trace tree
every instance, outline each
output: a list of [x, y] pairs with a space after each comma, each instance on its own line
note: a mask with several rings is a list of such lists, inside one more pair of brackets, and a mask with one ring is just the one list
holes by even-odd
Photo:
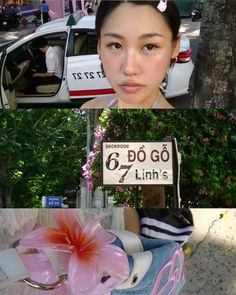
[[0, 113], [0, 203], [1, 207], [31, 207], [40, 206], [41, 197], [46, 194], [59, 195], [63, 195], [67, 185], [72, 183], [79, 186], [81, 174], [81, 166], [86, 157], [86, 138], [84, 133], [86, 132], [86, 115], [82, 112], [77, 113], [73, 110], [64, 109], [58, 110], [41, 110], [34, 110], [5, 111]]
[[195, 108], [208, 107], [224, 108], [236, 106], [236, 89], [235, 85], [236, 81], [236, 37], [235, 33], [236, 29], [236, 23], [235, 19], [236, 9], [236, 0], [205, 0], [204, 3], [201, 27], [200, 36], [200, 42], [194, 70], [190, 82], [190, 91], [193, 98]]

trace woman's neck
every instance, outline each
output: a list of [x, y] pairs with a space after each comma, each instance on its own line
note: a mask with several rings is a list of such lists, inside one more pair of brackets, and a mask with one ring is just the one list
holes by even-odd
[[148, 109], [146, 108], [152, 109], [150, 108], [157, 109], [173, 109], [173, 107], [166, 99], [163, 95], [162, 95], [161, 90], [156, 97], [149, 103], [139, 104], [127, 104], [122, 100], [117, 97], [117, 100], [114, 106], [112, 107], [123, 109]]
[[158, 92], [154, 97], [147, 100], [142, 101], [144, 102], [135, 103], [131, 104], [127, 103], [123, 100], [118, 97], [117, 96], [117, 101], [116, 106], [117, 108], [126, 109], [141, 109], [154, 108], [158, 108], [158, 107], [160, 103], [162, 94], [159, 90]]

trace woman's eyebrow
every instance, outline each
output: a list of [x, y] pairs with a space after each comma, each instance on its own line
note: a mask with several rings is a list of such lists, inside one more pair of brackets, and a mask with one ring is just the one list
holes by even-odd
[[[150, 38], [159, 37], [163, 37], [165, 36], [159, 33], [145, 33], [143, 34], [142, 34], [137, 38], [141, 39]], [[103, 33], [103, 37], [112, 37], [120, 39], [125, 39], [125, 37], [117, 33], [112, 32], [108, 32], [104, 34]]]
[[125, 38], [121, 35], [117, 33], [109, 32], [104, 34], [103, 33], [103, 37], [112, 37], [120, 39], [124, 39]]
[[149, 38], [158, 37], [163, 37], [165, 36], [159, 33], [145, 33], [141, 35], [140, 34], [139, 39]]

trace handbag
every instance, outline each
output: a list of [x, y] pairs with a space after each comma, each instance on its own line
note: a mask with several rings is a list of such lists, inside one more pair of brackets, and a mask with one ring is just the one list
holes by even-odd
[[[98, 295], [138, 295], [177, 295], [183, 286], [185, 281], [183, 270], [183, 266], [184, 258], [181, 246], [177, 243], [169, 240], [148, 238], [143, 237], [127, 231], [105, 231], [101, 226], [98, 220], [91, 220], [88, 224], [83, 225], [74, 210], [53, 209], [53, 216], [56, 227], [46, 227], [37, 229], [21, 239], [19, 244], [21, 248], [38, 249], [37, 253], [32, 253], [24, 254], [23, 261], [29, 275], [29, 279], [25, 273], [25, 277], [24, 282], [33, 287], [42, 290], [48, 290], [48, 295], [57, 293], [55, 294]], [[63, 289], [59, 289], [64, 287], [68, 289], [65, 293]], [[60, 279], [55, 282], [58, 277]]]
[[[185, 282], [185, 278], [183, 272], [183, 267], [184, 257], [182, 249], [178, 243], [167, 240], [147, 238], [139, 236], [127, 231], [109, 231], [117, 237], [113, 244], [123, 249], [127, 255], [129, 266], [129, 278], [109, 293], [96, 293], [100, 295], [178, 295]], [[45, 259], [43, 256], [40, 261], [36, 255], [40, 256], [42, 254], [33, 254], [31, 259], [35, 260], [36, 257], [38, 262], [33, 275], [33, 278], [39, 281], [55, 281], [55, 275], [51, 270], [51, 274], [49, 271], [48, 261], [45, 266]], [[66, 285], [61, 285], [60, 288], [46, 292], [51, 295], [67, 293], [72, 294]], [[103, 281], [104, 284], [108, 283], [109, 277], [108, 277], [106, 282], [106, 276]], [[50, 280], [47, 276], [50, 273]]]
[[142, 237], [126, 231], [111, 231], [116, 237], [114, 244], [124, 249], [128, 257], [130, 272], [129, 278], [110, 293], [113, 295], [138, 295], [136, 294], [145, 295], [178, 295], [185, 282], [185, 278], [183, 272], [183, 267], [184, 257], [182, 249], [178, 243], [167, 240], [155, 239]]

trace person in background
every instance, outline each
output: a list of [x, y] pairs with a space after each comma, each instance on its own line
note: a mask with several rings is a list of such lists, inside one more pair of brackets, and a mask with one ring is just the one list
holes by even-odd
[[30, 93], [35, 93], [36, 91], [36, 86], [41, 85], [56, 84], [60, 84], [62, 79], [63, 64], [64, 58], [64, 53], [61, 47], [57, 46], [51, 46], [49, 45], [47, 40], [43, 37], [38, 37], [34, 42], [34, 46], [40, 50], [41, 52], [45, 54], [45, 58], [47, 71], [45, 72], [34, 72], [32, 75], [32, 83], [30, 86], [30, 90], [29, 88]]
[[88, 16], [89, 15], [92, 15], [93, 13], [93, 2], [90, 0], [85, 2], [85, 7], [87, 11]]
[[47, 23], [49, 20], [49, 5], [45, 2], [47, 1], [43, 0], [42, 3], [42, 7], [41, 11], [42, 9], [43, 19], [43, 23]]

